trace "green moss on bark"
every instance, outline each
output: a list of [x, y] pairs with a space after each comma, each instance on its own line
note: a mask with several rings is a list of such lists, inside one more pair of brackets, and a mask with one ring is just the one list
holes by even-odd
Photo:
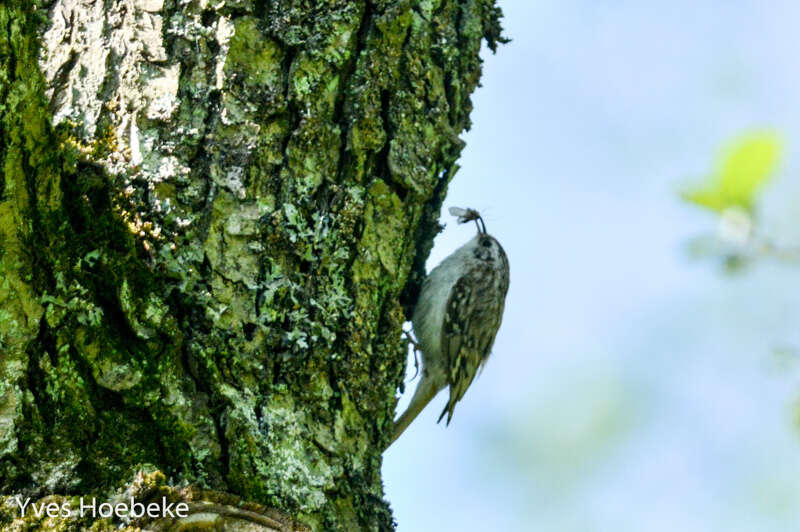
[[[470, 95], [479, 80], [481, 39], [493, 48], [499, 40], [499, 12], [491, 1], [275, 2], [230, 1], [212, 5], [144, 2], [131, 14], [115, 5], [87, 13], [62, 0], [55, 2], [11, 2], [0, 7], [0, 349], [0, 490], [38, 494], [111, 493], [141, 468], [160, 468], [174, 483], [225, 490], [298, 516], [315, 530], [391, 529], [391, 514], [382, 496], [380, 466], [407, 355], [399, 330], [412, 306], [437, 224], [436, 217], [463, 143], [457, 136], [469, 125]], [[102, 27], [112, 55], [108, 62], [80, 63], [92, 48], [93, 27]], [[56, 20], [81, 20], [73, 39], [62, 40]], [[72, 44], [75, 64], [59, 58], [64, 41]], [[86, 70], [103, 79], [102, 90], [93, 87]]]

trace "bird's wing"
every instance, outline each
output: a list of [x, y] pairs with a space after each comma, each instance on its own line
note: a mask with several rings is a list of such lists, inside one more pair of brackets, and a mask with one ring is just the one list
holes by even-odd
[[461, 399], [473, 380], [478, 370], [487, 359], [502, 317], [505, 289], [500, 298], [492, 297], [487, 282], [491, 282], [492, 272], [474, 272], [480, 277], [462, 276], [454, 285], [448, 297], [442, 330], [441, 347], [446, 364], [450, 396], [447, 404], [439, 417], [439, 422], [447, 414], [447, 424], [452, 418], [455, 406]]

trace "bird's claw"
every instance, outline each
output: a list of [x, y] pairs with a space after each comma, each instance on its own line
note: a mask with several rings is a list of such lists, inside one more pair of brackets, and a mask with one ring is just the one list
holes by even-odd
[[403, 330], [403, 333], [407, 342], [413, 346], [414, 357], [415, 373], [411, 380], [414, 380], [419, 374], [420, 365], [419, 354], [421, 351], [419, 344], [414, 338], [411, 332]]

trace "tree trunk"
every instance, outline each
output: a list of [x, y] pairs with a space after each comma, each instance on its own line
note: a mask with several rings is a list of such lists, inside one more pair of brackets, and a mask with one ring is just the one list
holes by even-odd
[[[481, 40], [494, 49], [500, 39], [499, 12], [492, 0], [327, 0], [6, 0], [0, 4], [0, 470], [1, 494], [66, 501], [95, 495], [100, 502], [123, 494], [209, 502], [204, 513], [261, 524], [265, 529], [386, 530], [394, 528], [380, 479], [381, 454], [391, 433], [396, 391], [402, 384], [407, 350], [399, 332], [413, 306], [437, 224], [438, 213], [463, 144], [457, 135], [469, 126], [470, 95], [479, 81]], [[5, 497], [0, 526], [34, 527], [43, 522], [28, 512], [23, 520], [10, 497]], [[85, 528], [98, 519], [76, 515], [62, 519], [69, 529]]]

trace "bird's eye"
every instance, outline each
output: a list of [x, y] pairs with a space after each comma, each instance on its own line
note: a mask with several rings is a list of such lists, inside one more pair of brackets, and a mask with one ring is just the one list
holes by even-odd
[[492, 244], [490, 239], [484, 239], [481, 243], [482, 246], [487, 247], [491, 247]]

